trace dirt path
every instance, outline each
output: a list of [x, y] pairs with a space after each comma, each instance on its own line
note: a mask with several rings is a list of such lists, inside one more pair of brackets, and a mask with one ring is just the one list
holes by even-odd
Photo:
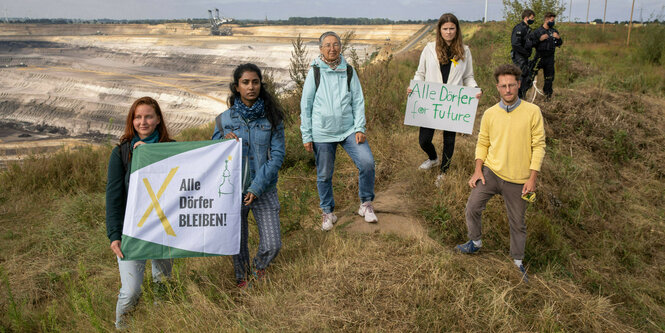
[[434, 24], [430, 24], [425, 28], [406, 45], [396, 52], [395, 51], [394, 55], [397, 55], [409, 50], [417, 43], [429, 33], [435, 26]]
[[423, 241], [435, 243], [428, 235], [426, 229], [423, 225], [422, 221], [416, 218], [417, 214], [411, 207], [406, 195], [407, 183], [403, 180], [398, 180], [383, 191], [376, 193], [376, 199], [374, 202], [375, 211], [379, 220], [379, 223], [366, 223], [363, 217], [359, 216], [353, 207], [350, 212], [342, 215], [336, 226], [352, 232], [365, 233], [390, 233], [407, 238], [414, 238]]

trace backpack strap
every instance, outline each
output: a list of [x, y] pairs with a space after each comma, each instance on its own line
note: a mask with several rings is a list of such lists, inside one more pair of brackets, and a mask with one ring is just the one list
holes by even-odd
[[315, 83], [315, 94], [320, 84], [320, 67], [316, 65], [313, 66], [313, 67]]
[[[319, 67], [315, 65], [313, 67], [315, 83], [315, 94], [320, 84], [320, 67]], [[350, 86], [353, 75], [353, 67], [349, 64], [347, 64], [346, 73], [347, 71], [347, 91], [350, 92]]]
[[130, 146], [131, 142], [129, 141], [125, 141], [119, 145], [120, 149], [120, 152], [124, 169], [125, 173], [126, 173], [129, 168], [129, 164], [131, 160], [131, 151]]

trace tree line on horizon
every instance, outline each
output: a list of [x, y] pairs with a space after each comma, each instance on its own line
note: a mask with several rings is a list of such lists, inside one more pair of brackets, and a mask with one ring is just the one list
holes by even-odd
[[[262, 24], [283, 25], [373, 25], [402, 24], [420, 24], [436, 22], [437, 19], [421, 20], [393, 20], [385, 18], [348, 18], [326, 17], [290, 17], [285, 20], [275, 20], [235, 19], [233, 23], [244, 25]], [[149, 24], [153, 25], [157, 24], [172, 23], [205, 24], [209, 23], [209, 18], [169, 19], [139, 19], [135, 20], [123, 19], [76, 19], [54, 18], [10, 18], [4, 23], [21, 23], [44, 24]]]
[[[246, 19], [234, 20], [233, 23], [243, 26], [258, 25], [363, 25], [372, 25], [429, 24], [437, 22], [437, 19], [421, 20], [394, 20], [383, 18], [347, 18], [325, 17], [290, 17], [289, 19], [283, 20], [254, 20]], [[54, 18], [9, 18], [0, 22], [12, 24], [142, 24], [155, 25], [168, 23], [209, 24], [209, 19], [205, 18], [171, 19], [141, 19], [137, 20], [117, 19], [76, 19]], [[663, 24], [665, 22], [655, 18], [656, 19], [640, 22], [635, 20], [634, 23], [648, 23]], [[629, 24], [628, 20], [620, 21], [606, 21], [605, 24]], [[474, 23], [482, 22], [482, 20], [460, 20], [461, 22]], [[602, 25], [602, 19], [595, 19], [591, 21]], [[576, 21], [571, 23], [584, 24], [587, 22]]]

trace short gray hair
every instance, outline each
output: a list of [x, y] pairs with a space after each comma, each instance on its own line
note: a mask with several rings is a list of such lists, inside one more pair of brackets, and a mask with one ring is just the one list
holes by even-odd
[[319, 38], [320, 48], [321, 46], [322, 48], [324, 39], [329, 36], [333, 36], [336, 37], [336, 38], [341, 45], [341, 39], [339, 35], [332, 31], [327, 31], [329, 32], [324, 32]]

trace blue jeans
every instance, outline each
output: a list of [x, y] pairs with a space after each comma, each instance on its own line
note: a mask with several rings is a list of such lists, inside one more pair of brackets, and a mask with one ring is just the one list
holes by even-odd
[[331, 213], [334, 209], [335, 204], [334, 202], [332, 182], [337, 145], [341, 145], [356, 165], [359, 171], [359, 195], [361, 202], [374, 201], [375, 167], [374, 159], [367, 140], [361, 144], [357, 144], [355, 140], [355, 132], [340, 142], [320, 143], [314, 142], [313, 147], [315, 156], [317, 171], [317, 186], [320, 199], [320, 207], [324, 213]]
[[[122, 326], [123, 315], [130, 311], [136, 303], [141, 293], [141, 287], [143, 280], [146, 260], [132, 260], [124, 261], [117, 257], [121, 281], [121, 286], [116, 307], [116, 327], [119, 328]], [[152, 273], [153, 281], [158, 282], [164, 282], [171, 274], [173, 263], [173, 259], [154, 259], [152, 262]]]

